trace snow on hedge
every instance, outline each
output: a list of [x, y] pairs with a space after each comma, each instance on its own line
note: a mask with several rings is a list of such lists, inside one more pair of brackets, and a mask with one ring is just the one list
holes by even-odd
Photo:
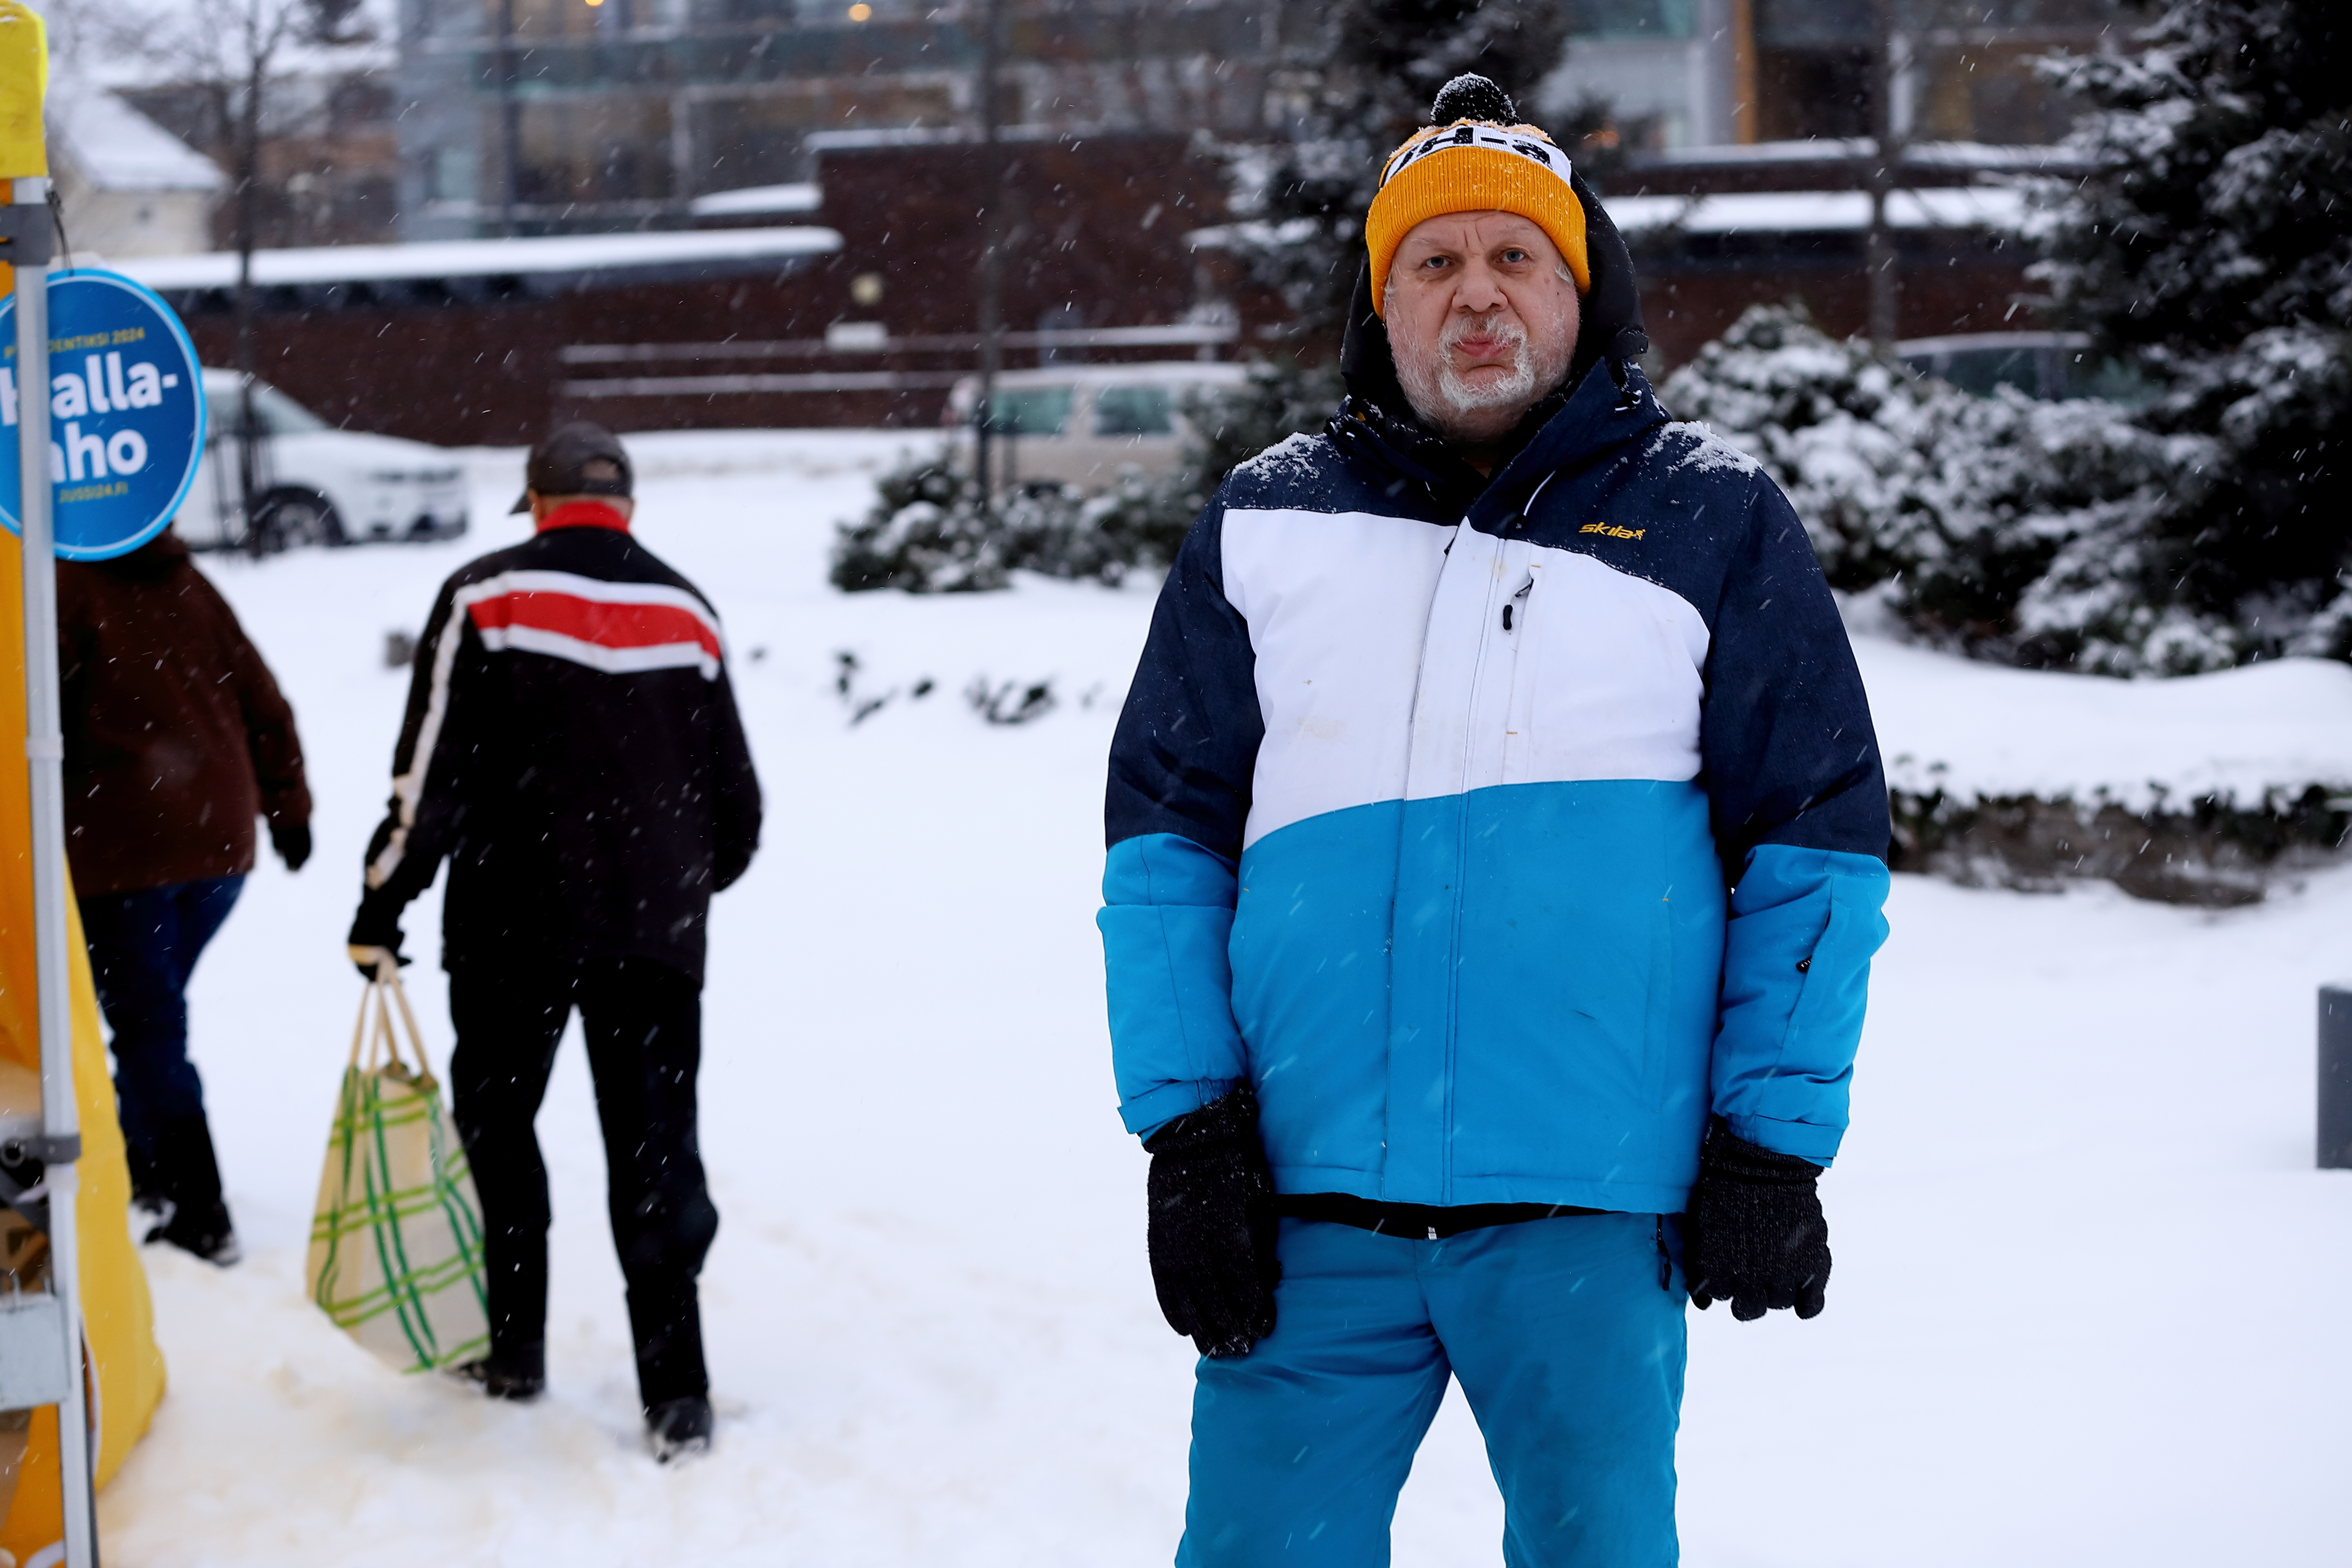
[[2352, 667], [2316, 658], [2291, 658], [2194, 677], [2129, 680], [2003, 668], [1867, 635], [1854, 640], [1892, 788], [1914, 794], [1990, 799], [2026, 796], [2084, 805], [2114, 804], [2139, 813], [2203, 800], [2247, 811], [2300, 796], [2311, 786], [2352, 786]]

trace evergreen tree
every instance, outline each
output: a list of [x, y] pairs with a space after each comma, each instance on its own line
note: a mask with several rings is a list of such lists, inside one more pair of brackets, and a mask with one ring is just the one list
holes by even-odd
[[2338, 0], [2176, 0], [2144, 37], [2145, 52], [2054, 61], [2050, 70], [2090, 109], [2073, 139], [2095, 171], [2078, 187], [2066, 187], [2042, 226], [2050, 258], [2042, 267], [2062, 308], [2111, 352], [2137, 359], [2166, 390], [2146, 419], [2154, 430], [2202, 438], [2200, 454], [2128, 549], [2111, 556], [2109, 595], [2217, 631], [2211, 657], [2228, 661], [2296, 650], [2346, 656], [2352, 517], [2342, 498], [2352, 475], [2352, 58], [2346, 42], [2352, 15]]

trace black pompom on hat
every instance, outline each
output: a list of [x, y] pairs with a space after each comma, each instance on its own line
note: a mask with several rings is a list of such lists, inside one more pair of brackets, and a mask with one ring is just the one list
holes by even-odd
[[1429, 122], [1442, 127], [1464, 120], [1480, 121], [1507, 125], [1518, 123], [1518, 112], [1510, 96], [1493, 80], [1472, 72], [1454, 78], [1440, 89], [1433, 100]]

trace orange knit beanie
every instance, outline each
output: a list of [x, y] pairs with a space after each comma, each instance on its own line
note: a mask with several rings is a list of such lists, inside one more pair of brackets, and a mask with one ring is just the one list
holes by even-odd
[[[1580, 292], [1591, 290], [1584, 208], [1571, 188], [1570, 158], [1546, 133], [1532, 125], [1499, 123], [1497, 119], [1464, 117], [1414, 133], [1389, 157], [1365, 223], [1374, 310], [1381, 312], [1387, 279], [1396, 250], [1413, 227], [1430, 217], [1463, 212], [1497, 210], [1517, 214], [1538, 225], [1558, 247]], [[1484, 78], [1455, 78], [1436, 98], [1436, 112], [1442, 116], [1449, 107], [1511, 112], [1510, 100]]]

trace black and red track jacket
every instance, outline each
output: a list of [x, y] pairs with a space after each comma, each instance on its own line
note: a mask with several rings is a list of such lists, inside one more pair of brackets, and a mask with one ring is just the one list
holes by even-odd
[[395, 752], [389, 813], [369, 845], [360, 927], [382, 931], [449, 859], [444, 924], [446, 969], [615, 957], [650, 958], [701, 978], [709, 896], [741, 877], [756, 849], [761, 813], [759, 788], [728, 675], [719, 619], [704, 595], [630, 536], [617, 510], [575, 501], [551, 515], [530, 542], [475, 560], [443, 584], [419, 645], [405, 719]]

